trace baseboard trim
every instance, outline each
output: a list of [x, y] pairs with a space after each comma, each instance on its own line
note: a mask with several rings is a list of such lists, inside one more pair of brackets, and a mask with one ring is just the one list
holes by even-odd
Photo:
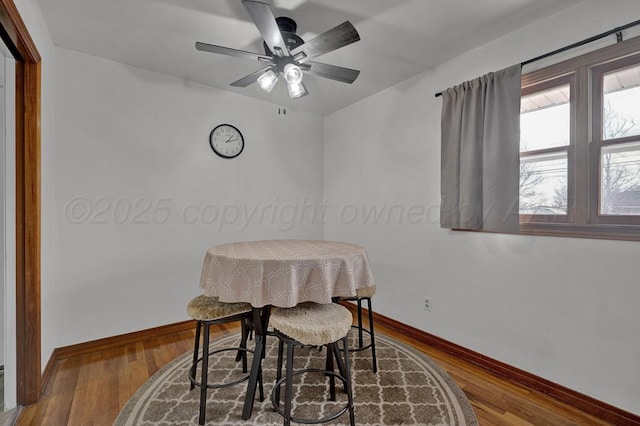
[[67, 346], [54, 349], [51, 356], [48, 361], [43, 372], [41, 381], [42, 385], [41, 389], [44, 390], [50, 378], [61, 360], [77, 356], [100, 351], [116, 346], [139, 342], [154, 337], [164, 336], [186, 331], [191, 331], [195, 330], [195, 320], [188, 320], [182, 322], [151, 328], [143, 330], [100, 339]]
[[184, 331], [195, 330], [195, 320], [188, 320], [181, 322], [157, 327], [110, 337], [62, 347], [55, 350], [58, 360], [103, 350], [119, 345], [134, 343], [154, 337], [169, 335]]
[[[420, 342], [440, 350], [484, 369], [510, 381], [541, 392], [580, 409], [594, 416], [617, 425], [640, 425], [640, 416], [621, 409], [612, 405], [530, 373], [461, 346], [426, 332], [374, 312], [374, 321]], [[357, 308], [353, 303], [343, 303], [346, 307], [355, 312]]]
[[57, 349], [54, 349], [42, 373], [41, 380], [41, 394], [43, 393], [49, 380], [52, 376], [58, 364], [57, 359], [58, 361], [57, 354]]

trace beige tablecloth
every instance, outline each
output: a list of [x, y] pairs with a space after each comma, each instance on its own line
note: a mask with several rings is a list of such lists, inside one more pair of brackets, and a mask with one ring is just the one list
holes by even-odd
[[218, 296], [222, 302], [249, 302], [255, 307], [270, 305], [280, 307], [292, 307], [302, 302], [330, 303], [332, 297], [344, 297], [355, 296], [355, 289], [373, 286], [374, 280], [365, 249], [360, 246], [343, 242], [312, 240], [267, 240], [263, 241], [238, 242], [216, 246], [208, 250], [205, 257], [200, 282], [206, 296]]

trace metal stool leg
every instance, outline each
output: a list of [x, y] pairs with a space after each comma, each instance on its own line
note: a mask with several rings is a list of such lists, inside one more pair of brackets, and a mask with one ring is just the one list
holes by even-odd
[[259, 401], [262, 402], [264, 401], [264, 388], [263, 383], [262, 368], [260, 367], [258, 379], [259, 389]]
[[[334, 347], [335, 343], [327, 344], [327, 354], [325, 370], [327, 371], [334, 372], [334, 353], [335, 355]], [[329, 375], [330, 389], [330, 397], [331, 401], [336, 401], [335, 384], [335, 375]]]
[[206, 409], [207, 389], [208, 379], [208, 360], [209, 346], [210, 324], [206, 322], [204, 324], [203, 349], [202, 347], [202, 372], [200, 402], [199, 421], [199, 425], [204, 425], [205, 421]]
[[369, 326], [371, 343], [371, 348], [373, 368], [373, 373], [377, 373], [378, 370], [375, 346], [375, 335], [374, 331], [373, 312], [371, 306], [371, 298], [367, 298], [368, 310]]
[[[278, 349], [278, 354], [276, 374], [276, 382], [278, 382], [282, 377], [283, 352], [284, 350], [284, 342], [281, 340], [279, 340]], [[278, 406], [280, 402], [280, 387], [275, 388], [275, 400], [278, 401]]]
[[[191, 377], [195, 377], [196, 372], [198, 355], [199, 349], [200, 334], [201, 326], [201, 322], [197, 320], [196, 325], [196, 330], [194, 346], [194, 352], [192, 365], [191, 370]], [[192, 381], [190, 385], [190, 390], [194, 389], [195, 385]]]
[[[341, 351], [336, 342], [333, 347], [334, 355], [337, 361], [341, 358]], [[341, 362], [337, 362], [338, 369], [341, 376], [346, 377], [343, 364]], [[346, 384], [343, 384], [345, 394], [347, 390]]]
[[291, 414], [292, 396], [293, 366], [294, 346], [292, 342], [288, 342], [287, 345], [286, 377], [285, 390], [285, 403], [284, 414], [285, 412], [284, 421], [284, 426], [289, 426], [291, 422]]
[[363, 334], [362, 313], [362, 299], [359, 298], [357, 301], [357, 309], [358, 331], [358, 347], [361, 348], [364, 346], [363, 339]]
[[247, 344], [248, 328], [246, 324], [246, 320], [244, 318], [241, 322], [241, 340], [239, 348], [246, 349], [244, 350], [239, 349], [236, 356], [236, 362], [242, 360], [242, 372], [247, 374], [247, 351], [246, 353]]
[[[344, 370], [344, 376], [346, 380], [345, 385], [347, 393], [349, 411], [350, 421], [350, 426], [355, 426], [355, 415], [353, 401], [353, 395], [351, 379], [350, 366], [349, 354], [348, 345], [348, 339], [346, 336], [342, 339], [345, 350], [343, 351], [344, 355], [344, 364], [341, 369]], [[339, 366], [341, 365], [343, 361], [339, 355], [338, 351], [336, 360]]]

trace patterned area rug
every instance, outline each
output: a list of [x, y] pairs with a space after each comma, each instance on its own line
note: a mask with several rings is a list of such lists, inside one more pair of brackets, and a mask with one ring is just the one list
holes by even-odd
[[[376, 344], [379, 371], [375, 375], [371, 370], [370, 351], [352, 353], [352, 377], [354, 388], [355, 416], [357, 425], [479, 425], [466, 396], [449, 376], [428, 357], [401, 343], [377, 333]], [[197, 425], [199, 388], [189, 391], [188, 371], [193, 353], [186, 353], [163, 368], [147, 381], [126, 404], [116, 420], [115, 425]], [[277, 354], [277, 339], [270, 337], [263, 366], [265, 399], [262, 403], [256, 400], [251, 421], [244, 421], [241, 416], [246, 383], [208, 392], [206, 425], [282, 425], [282, 417], [273, 411], [270, 394], [275, 377]], [[346, 402], [346, 395], [337, 381], [337, 403], [328, 399], [328, 381], [324, 375], [315, 373], [295, 376], [294, 397], [294, 416], [307, 417], [322, 417], [335, 412]], [[224, 352], [211, 357], [210, 376], [229, 382], [242, 376], [240, 364], [234, 361], [235, 352]], [[295, 368], [324, 368], [326, 349], [302, 348], [295, 351]], [[239, 338], [234, 335], [213, 341], [212, 347], [237, 345]], [[337, 425], [349, 425], [348, 413], [328, 424]]]

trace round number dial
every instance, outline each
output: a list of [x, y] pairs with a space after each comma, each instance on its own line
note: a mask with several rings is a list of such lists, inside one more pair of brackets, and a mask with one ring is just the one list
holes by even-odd
[[234, 126], [227, 124], [222, 124], [215, 127], [210, 134], [210, 146], [216, 154], [223, 158], [233, 158], [238, 156], [244, 149], [244, 140], [240, 131]]

